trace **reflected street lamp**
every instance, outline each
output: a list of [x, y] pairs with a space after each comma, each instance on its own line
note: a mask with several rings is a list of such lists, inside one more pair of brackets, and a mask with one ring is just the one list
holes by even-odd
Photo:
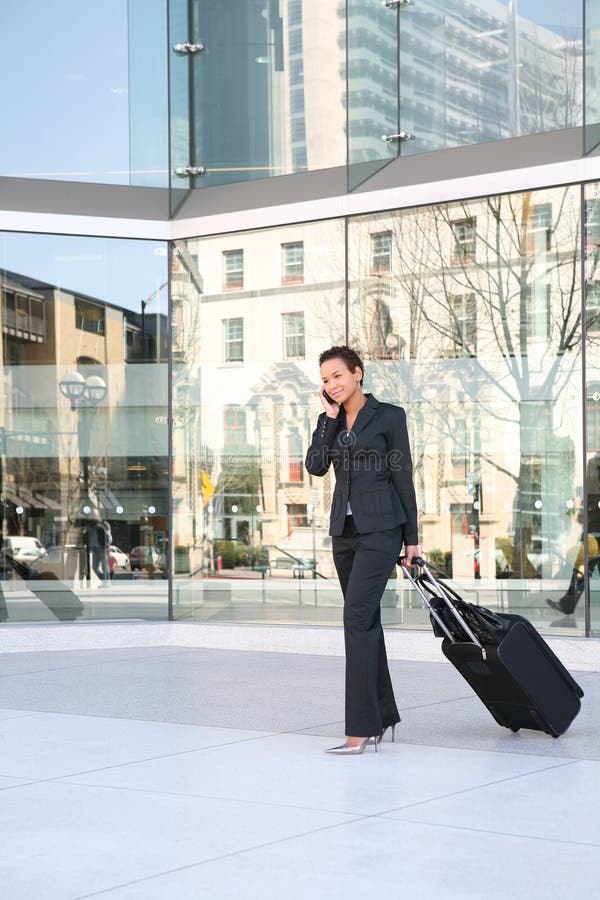
[[83, 408], [88, 409], [95, 409], [107, 394], [107, 385], [100, 376], [93, 375], [86, 378], [78, 372], [64, 374], [59, 383], [60, 392], [71, 401], [71, 410]]
[[[89, 416], [96, 413], [98, 406], [105, 397], [108, 390], [106, 383], [100, 376], [91, 375], [86, 378], [79, 372], [65, 373], [59, 382], [60, 391], [70, 401], [71, 410], [79, 412], [77, 426], [79, 453], [82, 468], [84, 503], [89, 501], [89, 455], [90, 421]], [[91, 578], [89, 552], [89, 545], [85, 560], [85, 577], [89, 584]]]
[[89, 436], [90, 428], [89, 415], [96, 412], [98, 406], [107, 394], [107, 385], [100, 376], [94, 375], [86, 377], [78, 371], [64, 374], [59, 383], [59, 387], [63, 395], [70, 400], [72, 410], [77, 410], [80, 414], [78, 418], [78, 429], [79, 451], [82, 462], [84, 495], [87, 502], [89, 494]]

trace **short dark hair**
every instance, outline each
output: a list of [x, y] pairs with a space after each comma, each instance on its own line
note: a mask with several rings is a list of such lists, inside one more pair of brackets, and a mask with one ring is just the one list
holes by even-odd
[[319, 366], [332, 359], [340, 358], [345, 364], [349, 371], [354, 372], [357, 367], [361, 369], [362, 373], [360, 384], [362, 386], [364, 378], [364, 365], [358, 354], [352, 349], [345, 344], [340, 346], [334, 346], [322, 352], [319, 357]]

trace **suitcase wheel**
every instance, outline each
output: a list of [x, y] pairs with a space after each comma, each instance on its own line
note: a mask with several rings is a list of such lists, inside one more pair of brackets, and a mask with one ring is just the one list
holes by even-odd
[[520, 728], [518, 727], [511, 727], [510, 730], [514, 733], [516, 733], [520, 731]]

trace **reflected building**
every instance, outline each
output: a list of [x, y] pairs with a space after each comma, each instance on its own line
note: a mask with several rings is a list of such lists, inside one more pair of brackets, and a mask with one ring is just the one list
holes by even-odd
[[[3, 493], [2, 534], [31, 534], [47, 547], [80, 543], [80, 531], [85, 508], [97, 507], [112, 523], [114, 540], [128, 548], [146, 541], [142, 528], [145, 508], [154, 506], [153, 530], [165, 534], [167, 515], [167, 461], [165, 425], [160, 435], [155, 420], [167, 420], [166, 376], [168, 338], [166, 316], [148, 316], [8, 270], [0, 272], [2, 299], [2, 361], [4, 377], [4, 408], [2, 486]], [[76, 371], [85, 379], [96, 376], [104, 386], [99, 404], [86, 403], [85, 396], [70, 403], [61, 390], [61, 378]]]

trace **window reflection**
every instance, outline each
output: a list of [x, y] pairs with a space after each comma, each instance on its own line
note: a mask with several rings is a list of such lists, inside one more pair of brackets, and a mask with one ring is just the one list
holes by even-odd
[[[174, 431], [173, 528], [176, 572], [174, 585], [175, 615], [253, 620], [267, 616], [279, 621], [310, 621], [313, 616], [298, 603], [298, 592], [311, 592], [311, 607], [316, 596], [339, 612], [341, 601], [333, 576], [328, 531], [331, 479], [311, 480], [304, 469], [304, 456], [321, 407], [318, 399], [319, 377], [317, 360], [322, 348], [344, 338], [344, 223], [335, 220], [220, 237], [192, 239], [177, 246], [177, 273], [173, 286], [174, 313], [178, 324], [174, 340], [174, 417], [181, 416], [182, 428]], [[231, 247], [244, 256], [244, 289], [231, 293], [222, 282], [222, 259]]]
[[[589, 577], [590, 601], [590, 630], [596, 635], [600, 629], [600, 537], [600, 331], [598, 319], [598, 298], [600, 294], [600, 255], [599, 250], [600, 220], [599, 188], [597, 182], [585, 186], [584, 216], [585, 286], [586, 361], [585, 374], [586, 472], [585, 482], [586, 498], [585, 518], [583, 524], [588, 536], [582, 568]], [[581, 611], [576, 608], [574, 615], [581, 615]]]
[[[565, 624], [546, 602], [567, 588], [571, 573], [568, 552], [578, 538], [577, 514], [582, 504], [582, 444], [578, 381], [581, 377], [581, 291], [576, 273], [579, 262], [579, 205], [577, 191], [571, 187], [359, 218], [351, 222], [349, 241], [350, 341], [368, 361], [367, 376], [376, 397], [406, 406], [412, 437], [424, 545], [436, 567], [462, 581], [474, 599], [527, 615], [546, 627], [583, 627], [583, 618]], [[390, 269], [382, 273], [373, 264], [373, 245], [382, 233], [390, 235]]]
[[163, 247], [151, 242], [4, 234], [0, 246], [0, 286], [2, 293], [2, 358], [4, 391], [1, 413], [2, 453], [0, 471], [2, 530], [1, 571], [9, 621], [166, 615], [166, 581], [142, 597], [142, 581], [167, 575], [168, 520], [167, 399], [167, 353], [166, 260]]

